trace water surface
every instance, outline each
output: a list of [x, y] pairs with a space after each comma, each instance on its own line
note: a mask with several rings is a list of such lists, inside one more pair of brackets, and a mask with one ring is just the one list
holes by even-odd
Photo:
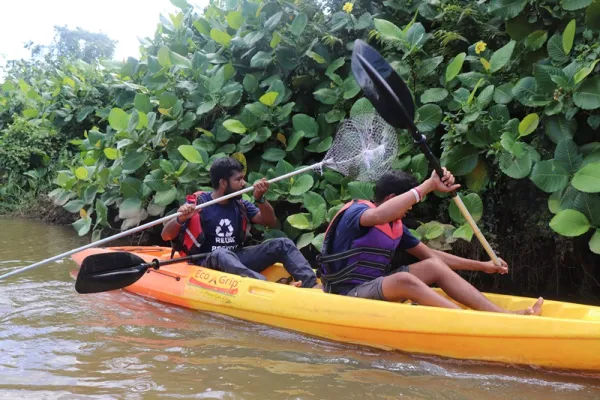
[[[500, 366], [482, 363], [446, 360], [434, 357], [419, 357], [332, 342], [214, 314], [197, 312], [143, 298], [123, 291], [86, 295], [76, 294], [70, 272], [77, 266], [68, 258], [19, 275], [0, 282], [0, 399], [145, 399], [149, 398], [198, 399], [468, 399], [540, 399], [583, 400], [600, 399], [600, 379], [578, 374], [562, 374], [521, 367]], [[70, 227], [53, 226], [33, 221], [0, 219], [0, 274], [64, 252], [87, 243], [86, 238], [79, 238]]]

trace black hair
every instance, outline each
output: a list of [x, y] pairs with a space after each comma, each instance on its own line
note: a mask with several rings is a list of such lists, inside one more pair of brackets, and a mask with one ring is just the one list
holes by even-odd
[[224, 179], [228, 182], [232, 175], [233, 177], [234, 172], [243, 172], [244, 168], [243, 164], [239, 161], [233, 158], [229, 157], [219, 158], [214, 161], [210, 169], [210, 175], [212, 187], [215, 189], [219, 188], [220, 179]]
[[385, 173], [376, 181], [375, 188], [375, 203], [381, 203], [390, 194], [400, 195], [419, 185], [417, 178], [406, 172], [393, 170]]

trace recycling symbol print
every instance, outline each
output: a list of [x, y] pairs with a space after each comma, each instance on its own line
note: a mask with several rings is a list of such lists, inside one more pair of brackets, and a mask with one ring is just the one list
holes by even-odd
[[231, 237], [233, 234], [234, 229], [233, 228], [229, 219], [221, 219], [218, 226], [216, 227], [215, 234], [220, 237]]

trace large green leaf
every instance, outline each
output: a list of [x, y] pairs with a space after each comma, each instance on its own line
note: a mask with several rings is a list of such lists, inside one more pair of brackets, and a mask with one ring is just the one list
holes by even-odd
[[241, 121], [232, 119], [228, 119], [223, 122], [223, 126], [228, 130], [235, 133], [241, 134], [245, 133], [247, 129], [246, 127]]
[[154, 203], [160, 206], [166, 206], [173, 202], [175, 199], [177, 195], [177, 190], [175, 187], [171, 187], [169, 190], [165, 191], [157, 192], [155, 195], [154, 199]]
[[537, 162], [532, 169], [530, 178], [538, 188], [548, 193], [552, 193], [563, 189], [568, 185], [570, 176], [569, 174], [561, 164], [555, 160], [546, 160]]
[[294, 182], [290, 190], [290, 194], [294, 196], [298, 196], [303, 194], [310, 190], [314, 184], [314, 180], [311, 175], [304, 174], [298, 177]]
[[134, 105], [137, 110], [147, 114], [148, 113], [152, 110], [152, 105], [148, 96], [144, 94], [138, 92], [135, 96], [134, 101]]
[[232, 11], [227, 14], [227, 15], [226, 19], [229, 26], [231, 28], [235, 30], [239, 29], [243, 24], [244, 23], [244, 19], [243, 15], [241, 11]]
[[476, 167], [478, 160], [478, 149], [470, 145], [460, 145], [451, 149], [448, 153], [446, 160], [445, 167], [456, 176], [461, 176], [469, 173]]
[[433, 73], [437, 68], [443, 61], [443, 56], [438, 56], [428, 59], [427, 59], [421, 62], [419, 69], [418, 68], [420, 76], [426, 76]]
[[303, 203], [306, 209], [311, 213], [312, 219], [313, 228], [316, 228], [322, 224], [325, 220], [327, 212], [327, 205], [325, 201], [322, 196], [314, 192], [306, 192], [303, 196]]
[[574, 91], [573, 95], [573, 99], [576, 105], [585, 110], [590, 110], [600, 108], [600, 76], [596, 76], [586, 80]]
[[252, 57], [250, 63], [252, 68], [263, 69], [267, 68], [272, 61], [272, 56], [271, 52], [259, 51]]
[[[463, 197], [462, 194], [460, 197], [464, 204], [476, 223], [479, 222], [483, 214], [483, 203], [480, 197], [475, 193], [471, 193]], [[459, 207], [454, 202], [450, 202], [449, 211], [451, 219], [456, 223], [461, 225], [466, 223], [466, 220], [460, 211]]]
[[[576, 20], [572, 19], [564, 30], [562, 40], [563, 38], [563, 49], [566, 54], [569, 54], [573, 46], [575, 36], [576, 26]], [[564, 8], [564, 1], [563, 6]]]
[[114, 108], [110, 110], [109, 117], [108, 116], [110, 127], [116, 131], [123, 131], [127, 130], [128, 125], [129, 121], [129, 116], [126, 112], [119, 108]]
[[131, 151], [124, 157], [122, 166], [124, 172], [129, 173], [135, 172], [137, 170], [148, 160], [149, 154], [145, 152], [139, 152]]
[[548, 36], [547, 31], [543, 30], [538, 30], [529, 34], [525, 40], [525, 44], [526, 48], [533, 51], [541, 48], [546, 41]]
[[296, 248], [301, 249], [309, 245], [313, 241], [314, 237], [314, 233], [313, 232], [310, 232], [300, 235], [296, 242]]
[[199, 151], [191, 145], [180, 145], [178, 148], [179, 153], [189, 162], [195, 164], [204, 164], [203, 158], [202, 157]]
[[563, 48], [563, 40], [561, 35], [557, 33], [550, 38], [547, 43], [547, 50], [550, 57], [555, 61], [559, 63], [563, 63], [568, 61], [568, 56], [565, 52]]
[[297, 114], [292, 117], [292, 121], [293, 125], [295, 131], [303, 131], [305, 136], [305, 137], [312, 138], [317, 136], [319, 131], [319, 126], [315, 119], [305, 114]]
[[592, 0], [562, 0], [561, 4], [563, 9], [568, 11], [572, 11], [584, 8], [589, 6], [592, 2]]
[[501, 104], [506, 104], [510, 103], [513, 99], [513, 93], [512, 93], [514, 85], [511, 83], [506, 83], [501, 85], [496, 88], [494, 92], [493, 99], [496, 103]]
[[274, 14], [269, 18], [267, 20], [264, 25], [265, 29], [270, 31], [276, 28], [277, 26], [280, 22], [283, 16], [283, 11], [282, 13], [281, 11]]
[[427, 178], [428, 170], [428, 161], [424, 154], [419, 154], [415, 156], [410, 160], [410, 169], [419, 179], [421, 181]]
[[555, 150], [555, 154], [554, 156], [557, 162], [570, 174], [575, 173], [581, 166], [583, 161], [583, 157], [579, 149], [579, 147], [572, 139], [568, 138], [559, 142]]
[[108, 209], [104, 202], [100, 199], [97, 199], [95, 203], [96, 213], [97, 216], [96, 221], [96, 225], [107, 225], [108, 223]]
[[490, 59], [491, 72], [496, 72], [506, 65], [510, 61], [516, 42], [512, 40], [494, 53]]
[[302, 213], [298, 214], [294, 214], [287, 217], [287, 222], [293, 227], [297, 229], [304, 230], [308, 230], [312, 228], [312, 225], [310, 219], [309, 221], [310, 214]]
[[585, 23], [588, 28], [596, 31], [600, 31], [600, 0], [593, 0], [592, 4], [587, 8], [585, 16]]
[[552, 116], [545, 121], [545, 131], [547, 136], [556, 144], [560, 143], [563, 139], [571, 139], [574, 135], [577, 129], [577, 123], [575, 119], [569, 120], [565, 119], [561, 114], [557, 116]]
[[536, 95], [536, 82], [535, 78], [531, 77], [524, 77], [518, 81], [513, 88], [512, 93], [515, 98], [524, 105], [528, 105], [531, 98]]
[[517, 179], [521, 179], [527, 177], [531, 171], [533, 161], [530, 154], [526, 152], [520, 157], [516, 157], [509, 153], [505, 152], [500, 156], [499, 163], [500, 169], [507, 175], [512, 178]]
[[225, 47], [228, 47], [232, 39], [232, 37], [228, 34], [227, 33], [217, 29], [213, 28], [210, 32], [210, 37], [216, 42]]
[[443, 118], [443, 113], [441, 107], [435, 104], [427, 104], [417, 109], [415, 119], [415, 123], [420, 132], [428, 132], [434, 130], [441, 122]]
[[531, 113], [526, 116], [519, 124], [519, 136], [526, 136], [534, 132], [537, 128], [539, 124], [539, 116], [535, 113]]
[[593, 235], [592, 236], [589, 242], [589, 246], [590, 250], [596, 254], [600, 254], [600, 229], [597, 229]]
[[448, 95], [448, 91], [443, 88], [433, 88], [425, 91], [421, 96], [421, 103], [436, 103], [444, 100]]
[[122, 180], [120, 186], [120, 190], [124, 197], [143, 198], [142, 187], [142, 181], [134, 177], [129, 176]]
[[600, 192], [600, 162], [597, 162], [588, 164], [579, 170], [577, 172], [573, 177], [572, 184], [577, 190], [588, 193], [596, 193]]
[[324, 88], [318, 90], [313, 93], [316, 99], [325, 104], [331, 105], [336, 104], [338, 97], [338, 95], [336, 91], [332, 89]]
[[459, 74], [461, 70], [467, 54], [463, 52], [456, 55], [448, 65], [446, 69], [445, 77], [447, 82], [451, 81]]
[[350, 112], [350, 116], [353, 117], [363, 113], [367, 113], [373, 111], [374, 109], [373, 105], [371, 104], [369, 100], [365, 98], [361, 98], [356, 101], [353, 105]]
[[560, 212], [552, 218], [549, 225], [553, 230], [562, 235], [568, 237], [574, 237], [579, 236], [585, 233], [589, 230], [590, 226], [589, 222], [585, 215], [578, 211], [570, 209], [567, 209]]
[[500, 17], [504, 19], [510, 19], [515, 17], [521, 13], [527, 3], [527, 0], [491, 0], [488, 11], [494, 16]]
[[66, 203], [63, 207], [65, 210], [71, 213], [79, 213], [80, 210], [85, 206], [85, 202], [82, 200], [76, 199], [78, 200], [72, 200]]
[[84, 218], [79, 219], [72, 224], [73, 227], [77, 232], [79, 236], [83, 236], [90, 232], [90, 228], [91, 230], [92, 219], [88, 216]]
[[272, 147], [268, 149], [262, 154], [262, 158], [267, 161], [276, 162], [277, 162], [285, 158], [286, 154], [287, 154], [285, 150], [277, 148]]
[[374, 199], [374, 185], [369, 182], [357, 181], [353, 181], [348, 184], [348, 189], [350, 196], [354, 199], [361, 199], [370, 201]]
[[404, 40], [404, 35], [401, 29], [397, 26], [391, 22], [382, 19], [374, 18], [373, 22], [375, 27], [380, 34], [381, 38], [386, 41], [392, 43], [396, 43], [401, 44]]
[[308, 23], [308, 18], [306, 14], [305, 13], [301, 13], [295, 17], [290, 28], [290, 32], [294, 35], [298, 37], [303, 33]]
[[211, 111], [217, 105], [216, 101], [212, 100], [202, 103], [197, 109], [196, 114], [200, 116], [201, 115]]

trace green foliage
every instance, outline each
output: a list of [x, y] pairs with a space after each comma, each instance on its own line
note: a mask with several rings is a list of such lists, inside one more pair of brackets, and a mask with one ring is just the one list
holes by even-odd
[[[65, 61], [61, 68], [46, 64], [14, 64], [0, 93], [0, 129], [12, 124], [12, 116], [51, 124], [75, 148], [72, 156], [62, 158], [55, 180], [54, 202], [82, 216], [74, 226], [81, 235], [91, 231], [97, 239], [104, 227], [114, 224], [111, 210], [123, 230], [176, 208], [188, 193], [209, 184], [208, 170], [216, 158], [232, 155], [246, 163], [250, 182], [281, 175], [320, 160], [331, 145], [339, 121], [372, 109], [354, 79], [349, 62], [354, 39], [363, 38], [378, 48], [409, 86], [415, 101], [415, 123], [440, 152], [441, 160], [472, 193], [462, 197], [470, 210], [481, 219], [486, 189], [509, 179], [522, 179], [549, 196], [554, 219], [546, 221], [557, 233], [568, 236], [583, 231], [581, 213], [592, 227], [598, 228], [600, 146], [594, 147], [591, 132], [600, 126], [600, 80], [597, 74], [600, 51], [598, 29], [599, 1], [579, 0], [528, 2], [524, 0], [461, 1], [372, 2], [368, 11], [356, 2], [351, 12], [343, 11], [337, 2], [329, 2], [332, 12], [325, 12], [320, 2], [280, 3], [230, 1], [225, 4], [212, 3], [200, 14], [184, 0], [173, 2], [182, 12], [161, 18], [156, 37], [144, 42], [139, 59], [86, 64], [79, 61]], [[354, 198], [373, 199], [373, 185], [369, 182], [353, 182], [327, 169], [323, 175], [307, 174], [273, 184], [266, 196], [279, 210], [293, 208], [279, 229], [265, 231], [264, 238], [286, 235], [296, 240], [299, 247], [320, 247], [326, 225], [345, 202]], [[414, 232], [440, 249], [458, 239], [471, 240], [474, 232], [452, 205], [448, 217], [456, 226], [432, 221]], [[431, 173], [426, 159], [403, 132], [399, 131], [400, 154], [393, 167], [413, 173], [422, 181]], [[597, 237], [589, 245], [597, 250]]]

